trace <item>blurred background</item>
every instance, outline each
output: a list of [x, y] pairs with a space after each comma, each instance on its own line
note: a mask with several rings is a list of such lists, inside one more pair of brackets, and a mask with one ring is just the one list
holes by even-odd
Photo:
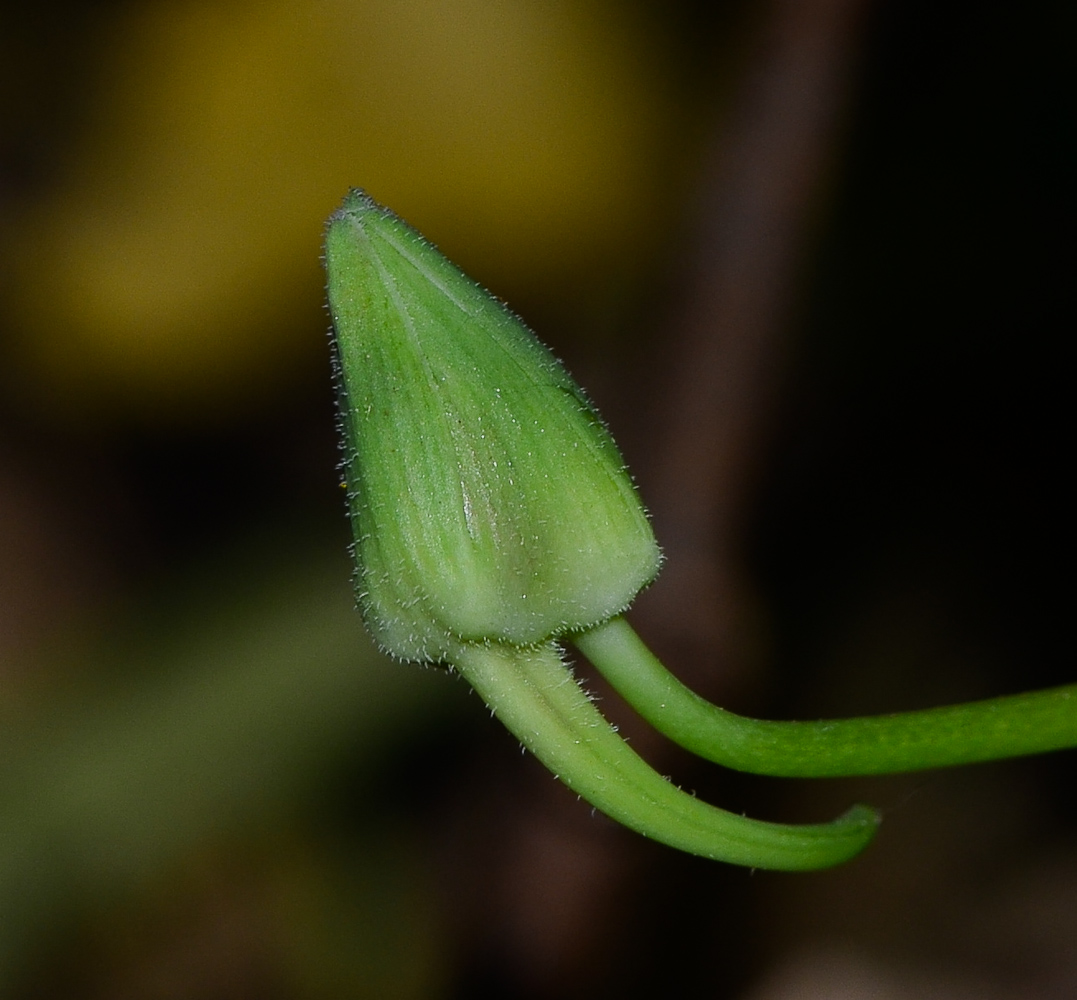
[[889, 712], [1073, 681], [1072, 592], [1071, 376], [1062, 351], [1074, 328], [1075, 17], [1069, 4], [907, 0], [307, 0], [58, 0], [0, 10], [0, 994], [15, 998], [398, 998], [692, 996], [744, 998], [1070, 998], [1077, 992], [1077, 801], [1073, 753], [934, 774], [824, 783], [742, 777], [693, 760], [652, 735], [595, 681], [604, 709], [658, 769], [724, 807], [782, 821], [825, 820], [860, 800], [884, 810], [880, 841], [847, 868], [804, 876], [749, 872], [674, 853], [596, 816], [527, 756], [462, 684], [437, 670], [385, 662], [370, 646], [352, 605], [319, 257], [323, 222], [351, 185], [369, 189], [524, 316], [593, 396], [633, 468], [669, 561], [631, 618], [672, 669], [703, 694], [743, 713], [782, 718]]

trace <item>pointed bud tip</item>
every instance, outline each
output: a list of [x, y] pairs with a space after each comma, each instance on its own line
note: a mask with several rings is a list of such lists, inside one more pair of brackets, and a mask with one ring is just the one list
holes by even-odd
[[376, 201], [363, 188], [352, 188], [345, 197], [340, 207], [329, 217], [328, 224], [344, 219], [359, 219], [364, 215], [371, 212], [387, 216], [395, 217], [393, 212]]

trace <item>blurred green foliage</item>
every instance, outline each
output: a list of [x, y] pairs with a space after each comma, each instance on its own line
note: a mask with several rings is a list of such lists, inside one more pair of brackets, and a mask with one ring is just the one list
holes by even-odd
[[[203, 843], [238, 838], [271, 839], [316, 805], [340, 759], [350, 759], [352, 771], [376, 769], [390, 752], [460, 703], [429, 676], [419, 683], [413, 671], [389, 662], [372, 648], [355, 614], [345, 560], [335, 557], [280, 564], [264, 555], [234, 557], [225, 565], [228, 578], [215, 578], [185, 602], [181, 592], [157, 598], [166, 603], [111, 622], [112, 638], [79, 644], [80, 664], [88, 677], [2, 731], [4, 766], [0, 781], [0, 981], [17, 969], [20, 950], [60, 911], [98, 912], [177, 867]], [[368, 962], [384, 964], [382, 978], [410, 965], [371, 946]], [[376, 920], [378, 936], [393, 935], [388, 913]]]

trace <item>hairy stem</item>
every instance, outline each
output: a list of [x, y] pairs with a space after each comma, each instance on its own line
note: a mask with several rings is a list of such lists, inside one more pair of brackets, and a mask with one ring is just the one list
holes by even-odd
[[753, 820], [711, 806], [678, 789], [649, 766], [620, 738], [578, 685], [554, 643], [529, 649], [495, 644], [462, 646], [453, 654], [453, 664], [512, 733], [565, 784], [604, 813], [647, 837], [704, 857], [752, 867], [786, 870], [818, 869], [842, 863], [862, 850], [873, 836], [878, 822], [875, 812], [859, 805], [832, 823], [813, 825], [787, 825]]

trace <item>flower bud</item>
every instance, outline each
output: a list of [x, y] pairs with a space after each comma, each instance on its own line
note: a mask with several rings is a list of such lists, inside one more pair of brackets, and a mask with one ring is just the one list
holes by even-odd
[[443, 660], [462, 643], [503, 642], [523, 646], [592, 626], [624, 610], [658, 570], [660, 554], [644, 511], [612, 437], [563, 367], [520, 320], [397, 217], [360, 191], [352, 191], [328, 223], [325, 252], [329, 302], [336, 339], [345, 475], [354, 534], [359, 602], [368, 628], [388, 652], [405, 660]]

